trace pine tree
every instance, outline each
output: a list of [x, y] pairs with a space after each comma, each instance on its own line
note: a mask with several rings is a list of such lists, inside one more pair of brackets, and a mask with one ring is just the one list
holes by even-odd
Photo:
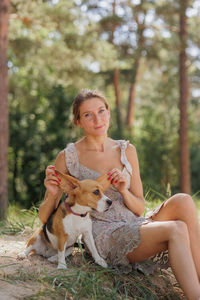
[[8, 121], [8, 75], [7, 58], [8, 36], [8, 27], [10, 0], [1, 0], [0, 5], [0, 179], [1, 177], [0, 184], [0, 219], [5, 218], [8, 202], [8, 138], [9, 134]]

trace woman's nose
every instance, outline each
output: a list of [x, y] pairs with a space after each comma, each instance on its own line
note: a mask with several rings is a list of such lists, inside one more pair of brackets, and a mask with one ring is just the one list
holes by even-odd
[[99, 122], [100, 118], [101, 117], [97, 114], [94, 114], [94, 122], [97, 123]]

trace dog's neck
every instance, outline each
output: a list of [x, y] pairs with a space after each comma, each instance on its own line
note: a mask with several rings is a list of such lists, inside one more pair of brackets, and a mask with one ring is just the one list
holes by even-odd
[[70, 205], [66, 202], [65, 201], [65, 206], [66, 210], [70, 212], [75, 215], [82, 217], [85, 217], [87, 214], [91, 209], [91, 208], [87, 206], [83, 206], [76, 203], [72, 206], [68, 206]]

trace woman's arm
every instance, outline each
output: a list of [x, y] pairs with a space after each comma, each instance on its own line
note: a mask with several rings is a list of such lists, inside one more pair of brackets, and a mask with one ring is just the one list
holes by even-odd
[[44, 182], [46, 189], [44, 199], [39, 208], [39, 217], [42, 223], [44, 224], [47, 222], [48, 218], [53, 211], [57, 206], [62, 195], [62, 192], [59, 187], [59, 179], [58, 179], [54, 170], [55, 168], [60, 171], [64, 173], [68, 173], [68, 171], [66, 167], [64, 150], [58, 154], [58, 155], [55, 162], [55, 167], [53, 166], [48, 166], [46, 170], [46, 177]]
[[143, 189], [141, 180], [140, 176], [139, 165], [137, 154], [135, 147], [131, 144], [129, 144], [126, 151], [127, 158], [132, 167], [133, 173], [132, 171], [132, 175], [130, 179], [130, 187], [128, 190], [126, 176], [120, 171], [118, 169], [114, 169], [110, 172], [110, 176], [111, 182], [114, 186], [121, 194], [127, 207], [134, 213], [137, 215], [141, 216], [144, 212], [145, 204], [143, 193]]
[[127, 158], [132, 167], [132, 174], [130, 182], [130, 186], [129, 190], [127, 189], [122, 192], [122, 195], [124, 199], [124, 201], [128, 208], [133, 212], [138, 215], [142, 215], [144, 212], [145, 206], [145, 202], [143, 192], [143, 188], [141, 178], [140, 176], [139, 163], [136, 148], [131, 144], [129, 144], [126, 152], [127, 156]]

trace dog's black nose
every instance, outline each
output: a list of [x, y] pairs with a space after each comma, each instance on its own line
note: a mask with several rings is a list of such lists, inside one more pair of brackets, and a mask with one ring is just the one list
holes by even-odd
[[112, 201], [111, 200], [107, 200], [107, 204], [110, 206], [112, 203]]

